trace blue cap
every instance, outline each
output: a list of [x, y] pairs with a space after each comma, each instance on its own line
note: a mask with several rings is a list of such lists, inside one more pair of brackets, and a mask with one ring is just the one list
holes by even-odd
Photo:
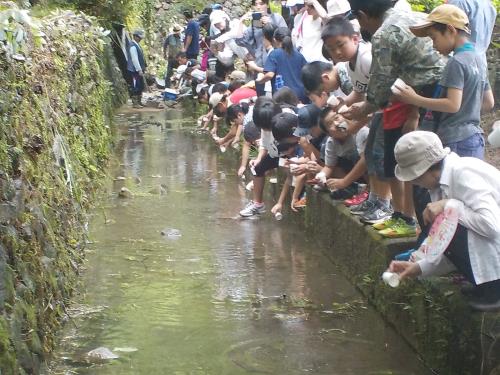
[[223, 8], [221, 4], [215, 3], [217, 4], [214, 4], [211, 6], [212, 10], [222, 10]]

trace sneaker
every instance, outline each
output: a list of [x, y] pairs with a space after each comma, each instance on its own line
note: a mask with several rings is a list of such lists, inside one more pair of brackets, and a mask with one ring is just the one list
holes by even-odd
[[250, 217], [258, 214], [262, 214], [266, 212], [265, 204], [257, 205], [254, 201], [250, 201], [244, 209], [239, 212], [240, 216], [245, 217]]
[[373, 210], [376, 205], [374, 202], [367, 200], [360, 204], [356, 205], [350, 207], [350, 213], [354, 215], [362, 215], [369, 211]]
[[391, 216], [391, 217], [386, 220], [372, 225], [373, 228], [378, 231], [383, 230], [384, 230], [391, 227], [397, 223], [399, 219], [399, 217], [397, 217], [394, 215]]
[[305, 208], [307, 204], [307, 200], [306, 197], [301, 198], [301, 199], [294, 203], [294, 208]]
[[392, 210], [390, 209], [382, 208], [375, 204], [373, 209], [364, 213], [360, 218], [361, 222], [367, 224], [373, 224], [377, 223], [382, 222], [388, 219], [392, 216]]
[[362, 203], [368, 199], [369, 193], [368, 191], [364, 191], [361, 193], [356, 195], [349, 199], [346, 199], [344, 202], [345, 206], [349, 207], [361, 204]]
[[395, 238], [412, 237], [416, 236], [416, 225], [412, 225], [407, 223], [404, 219], [399, 218], [393, 225], [385, 229], [378, 231], [382, 236], [388, 238]]

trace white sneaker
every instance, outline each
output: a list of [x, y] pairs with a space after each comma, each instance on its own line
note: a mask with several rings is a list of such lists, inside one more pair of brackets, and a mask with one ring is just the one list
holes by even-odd
[[244, 209], [239, 212], [240, 216], [245, 217], [250, 217], [258, 214], [262, 214], [266, 212], [266, 209], [264, 204], [260, 205], [257, 205], [254, 201], [250, 201]]

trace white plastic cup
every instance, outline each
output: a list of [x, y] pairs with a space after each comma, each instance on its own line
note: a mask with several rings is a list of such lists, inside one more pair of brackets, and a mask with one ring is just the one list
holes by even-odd
[[279, 158], [279, 166], [281, 167], [285, 167], [286, 163], [286, 159], [284, 158]]
[[226, 151], [226, 147], [224, 146], [220, 146], [220, 151], [223, 153], [227, 152]]
[[496, 148], [500, 147], [500, 121], [497, 121], [493, 126], [493, 130], [488, 137], [488, 141], [492, 146]]
[[278, 211], [278, 212], [275, 213], [275, 218], [277, 221], [281, 221], [283, 217], [282, 213]]
[[406, 83], [402, 80], [399, 78], [398, 78], [391, 87], [391, 92], [392, 90], [393, 94], [400, 94], [401, 92], [400, 90], [406, 86]]
[[327, 105], [331, 107], [335, 107], [339, 105], [340, 103], [340, 102], [333, 94], [327, 101]]
[[326, 174], [324, 172], [320, 172], [314, 177], [318, 180], [323, 184], [325, 184], [327, 180], [326, 178]]
[[400, 283], [400, 281], [399, 274], [387, 271], [382, 274], [382, 279], [384, 282], [386, 284], [394, 288], [398, 287]]

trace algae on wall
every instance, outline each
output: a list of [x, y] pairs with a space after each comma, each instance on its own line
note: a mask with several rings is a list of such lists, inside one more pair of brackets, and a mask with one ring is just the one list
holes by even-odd
[[38, 373], [44, 360], [54, 345], [54, 333], [65, 313], [65, 304], [74, 289], [85, 242], [86, 210], [91, 206], [94, 191], [104, 174], [104, 169], [112, 147], [112, 125], [109, 121], [114, 106], [126, 99], [126, 87], [117, 68], [104, 31], [96, 25], [94, 19], [69, 11], [53, 13], [37, 22], [13, 7], [6, 8], [6, 3], [0, 3], [0, 16], [8, 17], [10, 30], [3, 33], [6, 37], [0, 44], [0, 124], [0, 374]]

